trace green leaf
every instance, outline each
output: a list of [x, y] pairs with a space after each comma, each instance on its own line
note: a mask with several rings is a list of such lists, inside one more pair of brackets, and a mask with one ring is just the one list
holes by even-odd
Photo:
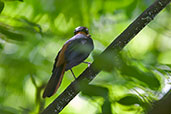
[[111, 102], [109, 100], [105, 100], [103, 105], [102, 106], [102, 114], [113, 114], [112, 111], [111, 106]]
[[131, 105], [137, 104], [142, 105], [143, 102], [142, 101], [139, 97], [133, 94], [130, 94], [122, 98], [118, 101], [116, 101], [120, 104], [128, 106]]
[[[25, 29], [29, 30], [33, 32], [37, 32], [42, 33], [42, 29], [40, 25], [31, 21], [24, 17], [17, 19], [24, 24], [28, 25], [26, 26], [28, 27], [23, 27], [23, 29]], [[22, 27], [21, 26], [21, 28], [22, 28]]]
[[0, 1], [0, 13], [3, 11], [4, 7], [4, 2]]
[[137, 2], [137, 0], [134, 0], [130, 5], [125, 8], [126, 14], [129, 18], [132, 16], [133, 12], [135, 9], [137, 5], [138, 0]]
[[95, 85], [88, 85], [84, 84], [86, 85], [82, 84], [81, 85], [82, 94], [90, 97], [94, 96], [98, 97], [97, 96], [105, 98], [109, 97], [108, 96], [108, 89], [107, 88]]
[[116, 65], [120, 64], [121, 60], [120, 62], [119, 55], [118, 56], [114, 56], [119, 53], [113, 51], [109, 51], [105, 53], [104, 53], [99, 56], [94, 56], [96, 57], [95, 60], [96, 58], [95, 65], [97, 69], [101, 69], [105, 71], [109, 72], [113, 71], [116, 66], [119, 67]]
[[19, 113], [19, 110], [9, 107], [0, 105], [0, 113], [3, 114], [15, 114]]
[[23, 2], [23, 0], [3, 0], [6, 1], [19, 1]]
[[0, 35], [1, 33], [4, 37], [5, 35], [5, 38], [13, 40], [22, 41], [24, 37], [23, 36], [22, 34], [17, 32], [18, 31], [13, 31], [16, 29], [11, 27], [10, 27], [6, 25], [0, 25]]
[[3, 49], [3, 46], [0, 42], [0, 49]]
[[171, 65], [167, 64], [169, 65], [161, 65], [156, 67], [157, 70], [164, 75], [168, 75], [168, 73], [171, 73]]
[[145, 83], [150, 89], [155, 90], [159, 89], [160, 85], [160, 83], [156, 76], [151, 72], [144, 72], [138, 68], [134, 66], [127, 65], [123, 65], [123, 67], [119, 70], [121, 70], [121, 74], [123, 75], [130, 76], [137, 79], [138, 80]]

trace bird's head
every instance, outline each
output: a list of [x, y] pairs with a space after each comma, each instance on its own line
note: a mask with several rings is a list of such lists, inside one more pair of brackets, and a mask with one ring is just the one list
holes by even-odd
[[87, 36], [88, 37], [90, 37], [89, 33], [88, 28], [80, 26], [76, 28], [75, 27], [74, 34], [74, 35], [79, 34], [83, 34]]

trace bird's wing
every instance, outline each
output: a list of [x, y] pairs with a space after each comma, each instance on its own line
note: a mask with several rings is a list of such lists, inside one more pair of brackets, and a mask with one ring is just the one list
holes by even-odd
[[55, 60], [54, 67], [53, 65], [52, 75], [49, 81], [48, 82], [48, 83], [43, 94], [43, 98], [52, 96], [57, 90], [58, 89], [60, 85], [65, 71], [66, 63], [64, 55], [65, 50], [66, 50], [68, 45], [70, 44], [68, 43], [69, 44], [65, 44], [61, 50], [59, 52]]
[[57, 67], [66, 62], [64, 52], [65, 54], [65, 52], [67, 48], [70, 43], [71, 42], [67, 42], [67, 44], [66, 42], [60, 51], [59, 51], [55, 59], [55, 64], [54, 62], [52, 73], [54, 72]]
[[91, 38], [88, 38], [82, 35], [77, 35], [77, 37], [72, 39], [70, 44], [67, 47], [67, 48], [65, 52], [65, 58], [67, 62], [66, 69], [67, 70], [73, 67], [74, 66], [79, 64], [85, 60], [93, 49], [94, 48], [93, 43]]

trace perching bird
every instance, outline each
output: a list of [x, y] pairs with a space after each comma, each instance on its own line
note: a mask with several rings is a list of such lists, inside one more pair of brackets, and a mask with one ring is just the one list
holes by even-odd
[[65, 71], [69, 70], [73, 73], [71, 68], [83, 62], [89, 55], [94, 48], [93, 40], [92, 40], [90, 36], [87, 28], [85, 27], [77, 27], [74, 32], [74, 36], [65, 43], [62, 48], [58, 53], [56, 58], [55, 61], [52, 72], [52, 75], [45, 89], [43, 94], [43, 98], [48, 97], [50, 97], [56, 92], [60, 85]]

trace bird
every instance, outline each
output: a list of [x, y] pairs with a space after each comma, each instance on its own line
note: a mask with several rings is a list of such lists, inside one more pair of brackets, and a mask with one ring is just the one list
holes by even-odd
[[80, 27], [75, 28], [74, 32], [74, 36], [70, 38], [70, 39], [65, 42], [63, 46], [58, 53], [55, 59], [55, 62], [53, 66], [52, 74], [49, 81], [48, 82], [43, 93], [43, 98], [50, 97], [55, 94], [59, 87], [62, 81], [65, 71], [66, 71], [70, 70], [76, 80], [76, 78], [72, 70], [73, 67], [78, 65], [81, 63], [88, 63], [83, 61], [90, 55], [90, 53], [93, 51], [94, 47], [93, 41], [90, 34], [89, 33], [88, 28], [82, 26], [78, 26]]

